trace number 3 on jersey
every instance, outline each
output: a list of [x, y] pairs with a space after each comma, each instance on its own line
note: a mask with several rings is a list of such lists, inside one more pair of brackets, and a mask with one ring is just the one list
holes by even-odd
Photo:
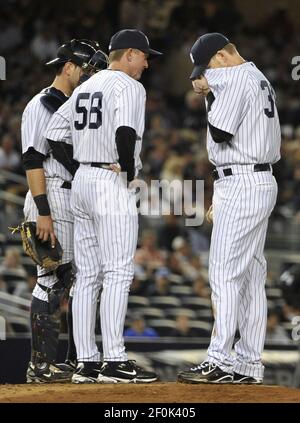
[[265, 115], [269, 118], [274, 118], [275, 113], [275, 109], [274, 92], [272, 88], [266, 80], [262, 80], [261, 83], [261, 89], [268, 94], [267, 97], [268, 100], [270, 104], [269, 108], [265, 108], [264, 111]]
[[[75, 129], [80, 130], [84, 129], [88, 123], [88, 129], [96, 129], [100, 127], [102, 123], [102, 92], [95, 92], [92, 96], [90, 100], [91, 93], [79, 93], [76, 100], [76, 111], [80, 118], [74, 122]], [[90, 109], [86, 108], [90, 105]]]

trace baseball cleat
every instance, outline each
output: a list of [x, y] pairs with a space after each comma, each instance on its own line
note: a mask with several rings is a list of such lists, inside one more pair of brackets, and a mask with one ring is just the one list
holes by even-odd
[[98, 376], [99, 376], [102, 363], [98, 362], [79, 362], [77, 366], [76, 370], [73, 374], [71, 381], [76, 384], [87, 383], [96, 383], [97, 381]]
[[259, 385], [257, 384], [262, 384], [263, 380], [262, 378], [253, 377], [249, 376], [242, 375], [234, 372], [233, 381], [234, 384], [254, 384]]
[[219, 368], [215, 363], [204, 362], [199, 365], [187, 371], [183, 371], [178, 374], [178, 382], [185, 383], [193, 384], [204, 383], [210, 384], [211, 383], [232, 383], [233, 379], [233, 375], [229, 373], [225, 372]]
[[27, 371], [26, 375], [26, 379], [27, 383], [61, 383], [70, 382], [72, 377], [73, 371], [61, 369], [60, 370], [59, 365], [50, 364], [46, 363], [42, 363], [34, 365], [32, 362], [30, 362]]
[[123, 362], [104, 362], [100, 373], [98, 377], [98, 382], [101, 383], [149, 383], [157, 381], [157, 375], [153, 372], [149, 372], [138, 366], [136, 364], [134, 360], [130, 360]]
[[66, 359], [64, 363], [58, 364], [56, 365], [63, 370], [68, 370], [74, 372], [76, 371], [77, 366], [77, 362], [76, 360], [72, 361], [73, 360]]

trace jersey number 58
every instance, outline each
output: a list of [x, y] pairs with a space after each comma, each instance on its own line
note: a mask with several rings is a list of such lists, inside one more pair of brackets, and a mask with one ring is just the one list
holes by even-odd
[[[102, 123], [102, 96], [103, 98], [102, 92], [95, 92], [92, 96], [90, 100], [91, 93], [79, 93], [76, 100], [76, 106], [75, 104], [76, 111], [79, 116], [79, 120], [75, 120], [74, 124], [76, 130], [81, 130], [85, 128], [88, 123], [88, 129], [96, 129], [100, 127]], [[90, 106], [90, 109], [88, 110], [87, 106]]]

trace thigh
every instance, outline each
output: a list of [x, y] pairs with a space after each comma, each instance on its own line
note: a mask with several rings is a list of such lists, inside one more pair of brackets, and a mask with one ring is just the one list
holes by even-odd
[[95, 280], [98, 279], [101, 272], [101, 260], [100, 251], [97, 233], [97, 229], [92, 214], [91, 206], [86, 203], [86, 193], [84, 189], [84, 179], [78, 180], [71, 192], [71, 207], [74, 218], [74, 255], [77, 274], [77, 284], [79, 278], [79, 283], [90, 283], [88, 282], [95, 283]]
[[234, 177], [229, 177], [229, 179], [216, 185], [213, 202], [214, 212], [214, 223], [212, 235], [210, 254], [210, 273], [213, 278], [222, 275], [223, 280], [229, 281], [233, 281], [244, 277], [248, 267], [257, 251], [263, 251], [262, 241], [264, 242], [268, 219], [276, 201], [277, 187], [272, 181], [270, 184], [257, 184], [256, 179], [248, 179], [248, 175], [241, 175]]
[[101, 259], [105, 269], [125, 265], [131, 265], [136, 251], [138, 231], [138, 220], [135, 195], [133, 191], [127, 190], [127, 188], [112, 184], [109, 190], [103, 192], [94, 208], [95, 223], [97, 229]]
[[49, 183], [47, 187], [47, 195], [51, 211], [51, 215], [53, 220], [54, 231], [56, 236], [62, 247], [63, 251], [63, 263], [67, 263], [73, 260], [74, 252], [74, 220], [70, 204], [71, 190], [65, 189], [60, 187], [60, 182], [57, 184]]

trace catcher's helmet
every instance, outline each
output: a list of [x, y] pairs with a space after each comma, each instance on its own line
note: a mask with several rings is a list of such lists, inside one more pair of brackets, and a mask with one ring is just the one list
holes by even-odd
[[109, 64], [109, 60], [107, 55], [101, 50], [97, 50], [93, 56], [91, 58], [88, 63], [84, 63], [82, 67], [84, 70], [97, 72], [99, 71], [107, 68]]
[[63, 64], [67, 62], [71, 62], [81, 67], [88, 63], [92, 57], [98, 49], [98, 43], [84, 39], [73, 39], [59, 47], [56, 58], [46, 63], [47, 66], [55, 66]]

